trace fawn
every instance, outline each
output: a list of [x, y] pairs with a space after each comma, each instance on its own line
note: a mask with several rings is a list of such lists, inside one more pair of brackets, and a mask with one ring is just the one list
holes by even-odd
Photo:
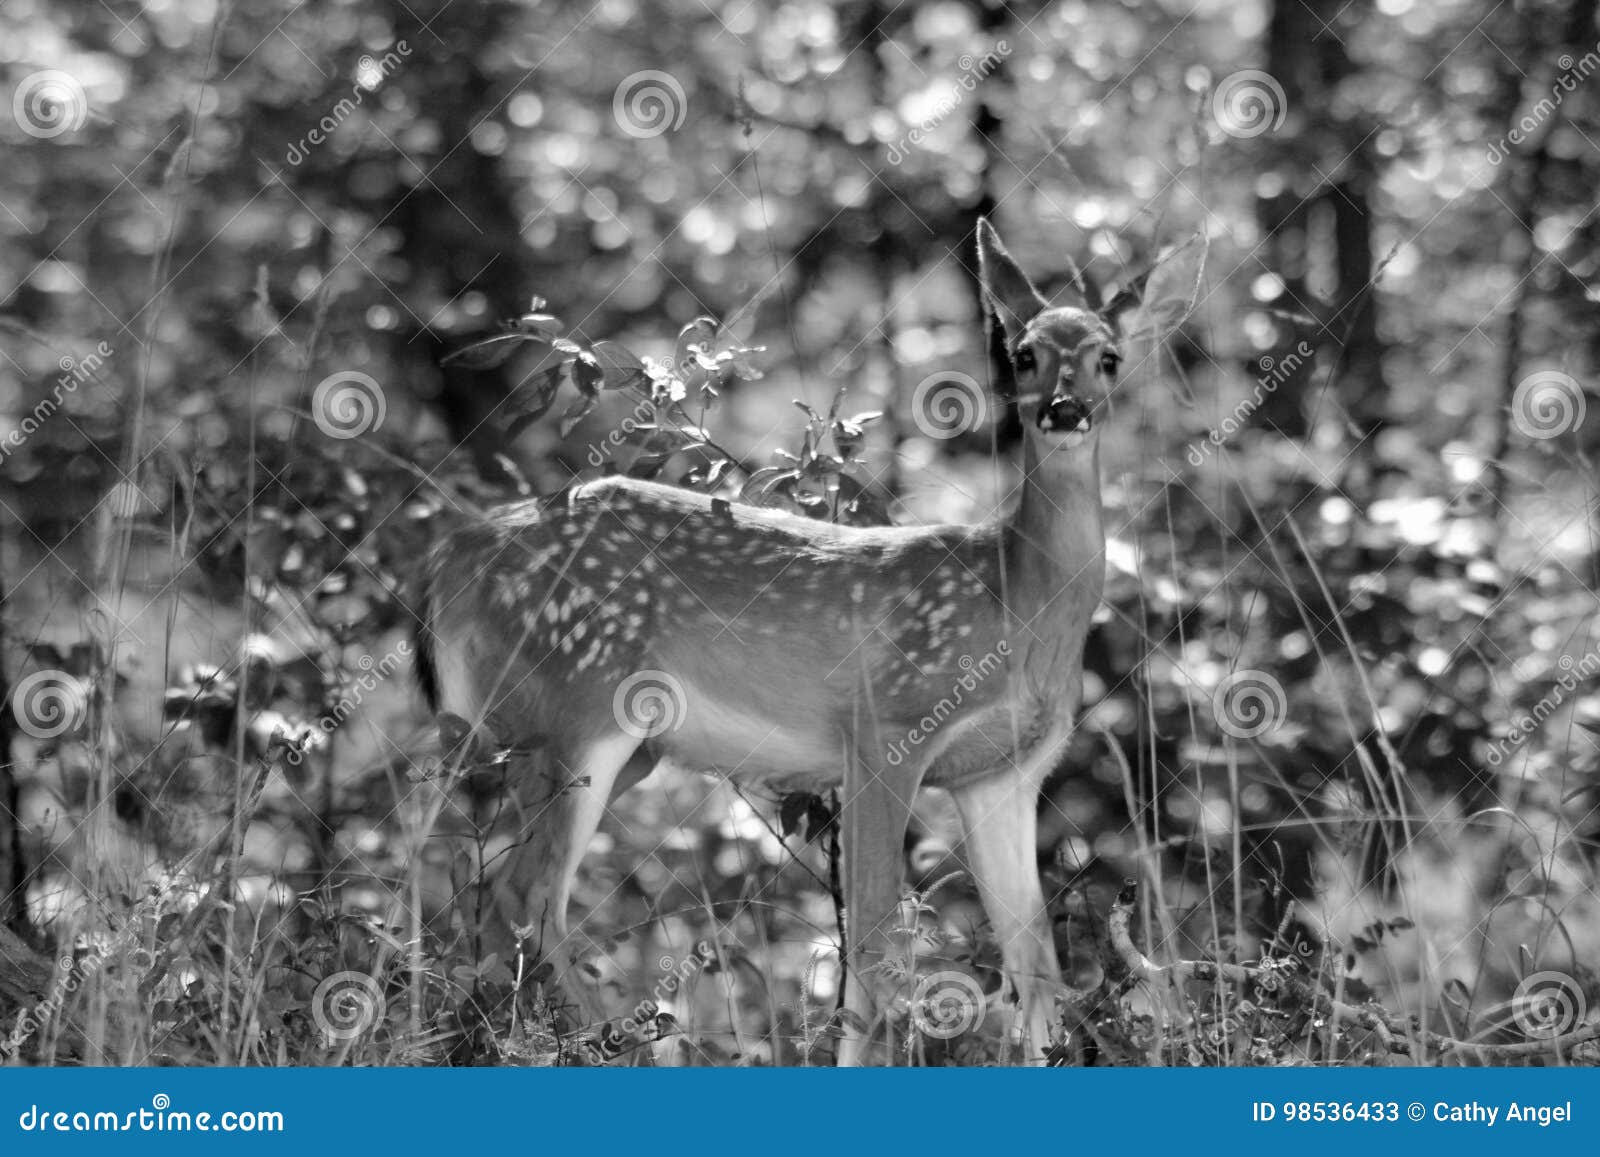
[[[860, 1018], [840, 1042], [840, 1063], [861, 1062], [868, 1043], [860, 1030], [885, 1008], [900, 937], [903, 843], [917, 787], [935, 784], [951, 793], [964, 823], [967, 861], [998, 943], [1017, 1010], [1012, 1032], [1035, 1062], [1048, 1050], [1059, 971], [1037, 865], [1036, 810], [1042, 786], [1072, 731], [1081, 690], [1083, 643], [1103, 588], [1104, 544], [1098, 464], [1098, 427], [1120, 358], [1116, 316], [1139, 295], [1126, 292], [1097, 314], [1074, 289], [1071, 303], [1050, 306], [981, 219], [977, 229], [981, 279], [1029, 408], [1019, 500], [1008, 519], [984, 526], [844, 527], [644, 481], [610, 478], [577, 487], [562, 503], [518, 502], [451, 533], [429, 556], [421, 674], [440, 708], [522, 752], [521, 840], [494, 884], [496, 912], [564, 975], [567, 992], [590, 1015], [566, 908], [578, 865], [609, 802], [663, 761], [781, 790], [842, 790], [840, 819], [846, 899], [847, 1007]], [[1161, 324], [1190, 303], [1180, 297], [1142, 306], [1146, 324]]]

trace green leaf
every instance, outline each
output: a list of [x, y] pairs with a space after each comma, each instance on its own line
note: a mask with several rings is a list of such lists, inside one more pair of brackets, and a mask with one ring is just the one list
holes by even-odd
[[520, 350], [525, 342], [532, 340], [542, 340], [532, 335], [518, 332], [495, 335], [473, 342], [444, 356], [440, 361], [440, 365], [447, 366], [459, 364], [471, 369], [484, 370], [494, 368], [505, 363], [514, 354]]
[[591, 393], [586, 395], [570, 406], [562, 416], [560, 423], [560, 431], [562, 438], [570, 435], [571, 431], [596, 408], [596, 397]]
[[595, 394], [604, 381], [604, 371], [594, 355], [587, 351], [582, 351], [572, 361], [570, 373], [574, 386], [587, 396]]
[[615, 341], [603, 340], [595, 343], [591, 352], [595, 361], [600, 368], [605, 389], [618, 389], [636, 385], [642, 386], [648, 379], [645, 366], [642, 360], [626, 347]]
[[521, 315], [513, 323], [520, 332], [540, 338], [551, 338], [560, 333], [564, 325], [553, 315], [540, 311], [535, 311]]

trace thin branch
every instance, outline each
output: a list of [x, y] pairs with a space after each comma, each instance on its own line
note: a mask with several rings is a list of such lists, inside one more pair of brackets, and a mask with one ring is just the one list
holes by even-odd
[[1414, 1046], [1421, 1045], [1423, 1054], [1430, 1050], [1442, 1057], [1455, 1053], [1471, 1053], [1483, 1060], [1565, 1055], [1572, 1046], [1600, 1039], [1600, 1022], [1585, 1025], [1551, 1038], [1504, 1044], [1493, 1044], [1462, 1040], [1414, 1027], [1400, 1017], [1374, 1004], [1359, 1006], [1335, 999], [1318, 987], [1282, 975], [1280, 971], [1264, 965], [1245, 965], [1208, 961], [1178, 961], [1164, 965], [1154, 963], [1134, 945], [1129, 928], [1137, 898], [1137, 883], [1129, 880], [1120, 891], [1108, 917], [1108, 930], [1114, 951], [1135, 978], [1152, 982], [1164, 979], [1178, 985], [1189, 980], [1211, 982], [1219, 979], [1236, 984], [1276, 984], [1313, 1006], [1322, 1015], [1354, 1023], [1374, 1033], [1388, 1052], [1422, 1058]]

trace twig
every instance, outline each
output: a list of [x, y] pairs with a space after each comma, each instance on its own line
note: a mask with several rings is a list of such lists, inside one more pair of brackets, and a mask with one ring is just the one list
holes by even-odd
[[1374, 1033], [1389, 1053], [1418, 1057], [1415, 1044], [1444, 1056], [1455, 1053], [1474, 1053], [1481, 1059], [1502, 1059], [1563, 1054], [1569, 1047], [1600, 1039], [1600, 1022], [1582, 1026], [1555, 1037], [1507, 1044], [1493, 1044], [1461, 1040], [1411, 1026], [1402, 1018], [1376, 1005], [1357, 1006], [1333, 998], [1321, 989], [1264, 967], [1208, 961], [1177, 961], [1162, 966], [1150, 960], [1133, 944], [1130, 927], [1137, 896], [1137, 882], [1128, 880], [1118, 894], [1108, 918], [1108, 930], [1114, 952], [1134, 977], [1151, 982], [1165, 978], [1174, 983], [1223, 980], [1234, 983], [1277, 983], [1311, 1004], [1322, 1015], [1352, 1022]]

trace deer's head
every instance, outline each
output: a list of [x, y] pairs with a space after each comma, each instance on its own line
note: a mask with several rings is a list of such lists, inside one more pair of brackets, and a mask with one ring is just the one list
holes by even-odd
[[1055, 304], [1045, 299], [1005, 249], [986, 218], [978, 223], [980, 275], [985, 295], [1001, 324], [1029, 431], [1046, 458], [1054, 451], [1079, 451], [1092, 446], [1123, 359], [1122, 342], [1168, 331], [1193, 307], [1204, 247], [1188, 246], [1173, 253], [1097, 309], [1091, 305], [1074, 269], [1072, 283]]

